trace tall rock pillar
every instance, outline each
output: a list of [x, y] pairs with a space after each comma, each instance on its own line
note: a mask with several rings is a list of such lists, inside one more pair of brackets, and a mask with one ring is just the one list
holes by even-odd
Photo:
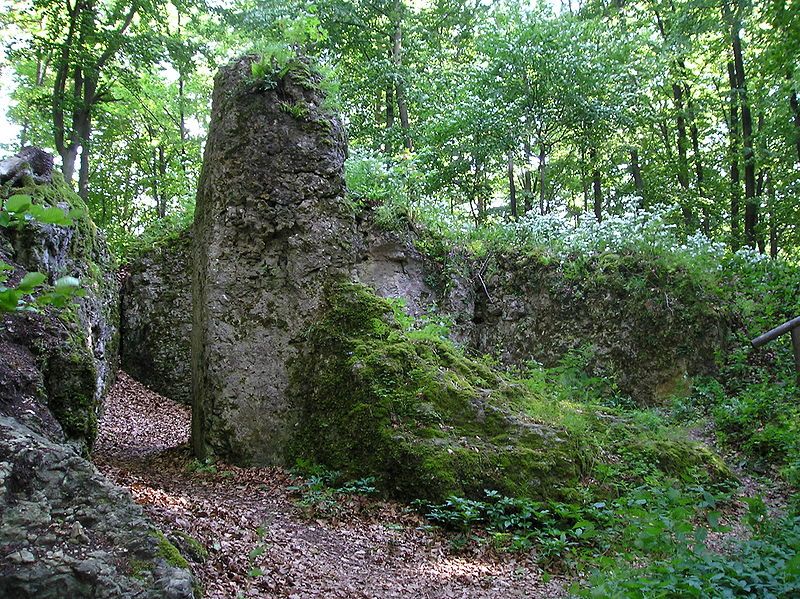
[[203, 458], [210, 451], [243, 465], [284, 464], [297, 413], [288, 396], [289, 368], [302, 335], [323, 303], [324, 283], [336, 275], [349, 275], [354, 264], [354, 218], [344, 201], [343, 165], [347, 146], [340, 121], [322, 109], [323, 95], [316, 86], [314, 76], [299, 62], [283, 77], [254, 77], [253, 58], [244, 58], [222, 69], [216, 78], [210, 128], [199, 187], [194, 228], [193, 332], [192, 347], [193, 391], [193, 442], [196, 454]]

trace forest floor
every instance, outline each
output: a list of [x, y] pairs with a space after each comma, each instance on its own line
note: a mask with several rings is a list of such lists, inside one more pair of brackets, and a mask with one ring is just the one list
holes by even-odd
[[93, 456], [98, 468], [111, 479], [130, 490], [134, 498], [164, 531], [180, 530], [201, 542], [208, 550], [207, 558], [196, 557], [191, 566], [209, 599], [270, 597], [305, 598], [418, 598], [422, 599], [548, 597], [566, 597], [569, 579], [545, 575], [530, 555], [497, 553], [486, 547], [469, 546], [461, 552], [452, 551], [449, 540], [402, 504], [354, 497], [337, 506], [335, 517], [317, 518], [298, 502], [298, 493], [290, 488], [299, 482], [283, 469], [243, 469], [219, 463], [206, 468], [192, 461], [189, 450], [190, 410], [147, 389], [122, 372], [107, 399]]

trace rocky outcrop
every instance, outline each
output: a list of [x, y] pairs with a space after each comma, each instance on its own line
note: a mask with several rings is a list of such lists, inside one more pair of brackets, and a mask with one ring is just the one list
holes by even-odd
[[103, 598], [162, 598], [187, 599], [194, 596], [193, 579], [185, 564], [175, 560], [174, 549], [149, 522], [127, 492], [109, 483], [94, 467], [71, 448], [54, 442], [13, 418], [0, 415], [0, 564], [0, 596], [22, 599]]
[[192, 300], [191, 278], [193, 249], [191, 229], [180, 234], [161, 240], [152, 248], [144, 252], [131, 262], [121, 290], [121, 363], [125, 371], [160, 394], [187, 405], [191, 405], [191, 356]]
[[[59, 174], [54, 174], [52, 184], [31, 184], [14, 190], [15, 194], [26, 194], [37, 204], [73, 212], [73, 224], [66, 226], [40, 223], [34, 220], [24, 226], [0, 229], [0, 238], [5, 240], [5, 252], [0, 258], [15, 267], [14, 277], [20, 278], [24, 272], [42, 272], [51, 284], [61, 277], [68, 276], [79, 278], [85, 296], [76, 298], [68, 307], [36, 322], [34, 318], [20, 315], [8, 316], [5, 329], [0, 332], [0, 343], [21, 345], [34, 355], [43, 377], [42, 390], [49, 410], [59, 422], [67, 438], [83, 446], [84, 450], [90, 448], [97, 431], [97, 418], [103, 394], [113, 380], [117, 365], [118, 323], [118, 287], [111, 257], [100, 234], [90, 219], [85, 205], [80, 198], [69, 189]], [[32, 338], [33, 330], [40, 331]]]
[[298, 339], [315, 317], [323, 299], [325, 281], [340, 274], [349, 277], [354, 261], [355, 219], [344, 199], [343, 165], [346, 147], [341, 123], [322, 108], [323, 95], [316, 87], [316, 78], [300, 60], [263, 81], [254, 79], [253, 59], [242, 59], [220, 70], [215, 83], [211, 123], [197, 199], [195, 222], [193, 353], [193, 441], [196, 453], [203, 457], [211, 449], [243, 464], [282, 464], [287, 462], [287, 448], [299, 411], [288, 399], [289, 365], [297, 353]]
[[355, 268], [355, 279], [373, 289], [379, 296], [387, 298], [397, 298], [403, 301], [405, 311], [411, 316], [418, 318], [428, 313], [438, 302], [437, 295], [429, 284], [429, 269], [424, 255], [415, 247], [413, 234], [409, 231], [400, 232], [383, 230], [375, 224], [368, 214], [363, 214], [358, 223], [358, 242], [356, 246], [358, 261]]
[[694, 285], [691, 278], [643, 255], [604, 255], [587, 260], [578, 276], [570, 276], [561, 264], [544, 262], [536, 257], [519, 254], [504, 254], [493, 257], [475, 292], [475, 314], [469, 342], [481, 352], [497, 355], [504, 363], [522, 366], [531, 359], [548, 366], [556, 366], [565, 360], [592, 375], [605, 378], [640, 405], [660, 404], [674, 395], [688, 393], [692, 375], [713, 371], [715, 351], [723, 346], [725, 334], [724, 319], [717, 301], [709, 291]]
[[32, 183], [36, 184], [51, 183], [52, 177], [54, 160], [52, 155], [39, 148], [28, 146], [12, 157], [0, 161], [0, 184], [7, 184], [13, 187], [19, 187]]
[[[35, 205], [72, 213], [73, 223], [67, 226], [28, 222], [19, 227], [0, 228], [0, 260], [10, 267], [9, 282], [13, 288], [27, 272], [40, 271], [51, 282], [66, 275], [80, 278], [85, 296], [71, 299], [64, 308], [42, 307], [35, 311], [0, 312], [0, 527], [0, 596], [17, 598], [159, 597], [192, 598], [194, 582], [184, 563], [176, 563], [174, 550], [145, 518], [128, 493], [107, 482], [84, 457], [94, 441], [103, 394], [113, 378], [116, 365], [116, 338], [117, 288], [110, 258], [80, 199], [68, 189], [60, 175], [54, 173], [52, 184], [30, 184], [12, 193], [29, 195]], [[0, 198], [11, 192], [5, 187]]]

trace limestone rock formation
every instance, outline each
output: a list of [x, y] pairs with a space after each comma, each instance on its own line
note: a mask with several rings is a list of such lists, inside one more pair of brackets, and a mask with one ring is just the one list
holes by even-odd
[[113, 378], [116, 365], [117, 311], [117, 288], [110, 258], [82, 203], [56, 173], [51, 184], [29, 184], [12, 192], [28, 194], [36, 204], [82, 210], [69, 227], [30, 222], [21, 228], [0, 228], [0, 260], [12, 267], [8, 274], [13, 287], [28, 271], [40, 271], [51, 281], [66, 274], [80, 278], [86, 293], [59, 311], [49, 307], [35, 312], [0, 313], [0, 596], [18, 598], [159, 597], [189, 598], [194, 595], [193, 578], [183, 564], [169, 563], [174, 554], [128, 493], [107, 482], [85, 458], [97, 432], [97, 418], [105, 388]]
[[[609, 379], [640, 405], [660, 404], [675, 394], [686, 393], [695, 374], [714, 371], [714, 352], [724, 345], [725, 323], [715, 299], [690, 284], [688, 277], [648, 261], [645, 256], [622, 256], [588, 264], [586, 273], [578, 279], [567, 277], [558, 264], [543, 264], [534, 257], [508, 254], [495, 257], [483, 285], [475, 291], [475, 318], [470, 334], [472, 346], [482, 352], [496, 354], [506, 364], [522, 365], [532, 359], [553, 367], [571, 352], [578, 366], [593, 374]], [[638, 292], [625, 287], [632, 273], [648, 284]]]
[[154, 247], [144, 252], [131, 262], [121, 290], [121, 342], [120, 349], [122, 366], [125, 371], [160, 394], [187, 405], [191, 404], [192, 261], [192, 237], [190, 229], [178, 235], [162, 240]]
[[402, 299], [405, 304], [405, 311], [411, 316], [420, 317], [438, 303], [437, 295], [428, 283], [428, 268], [425, 257], [414, 245], [413, 233], [409, 232], [386, 231], [377, 226], [368, 216], [358, 221], [358, 260], [355, 270], [355, 279], [372, 288], [381, 297]]
[[243, 464], [285, 464], [288, 443], [299, 414], [288, 399], [289, 365], [296, 354], [298, 338], [314, 318], [323, 299], [323, 284], [335, 275], [349, 276], [354, 262], [355, 218], [344, 200], [343, 165], [346, 149], [341, 123], [322, 108], [323, 97], [307, 67], [300, 60], [289, 67], [285, 76], [254, 80], [253, 58], [240, 60], [222, 69], [216, 78], [211, 121], [196, 205], [193, 301], [193, 441], [197, 454], [204, 456], [210, 448]]
[[53, 315], [49, 318], [20, 315], [6, 316], [6, 325], [0, 332], [0, 343], [25, 347], [35, 356], [43, 375], [42, 388], [46, 394], [47, 407], [60, 423], [67, 438], [88, 449], [95, 437], [97, 418], [104, 392], [113, 379], [117, 365], [118, 323], [118, 287], [111, 257], [100, 234], [90, 219], [85, 204], [68, 188], [60, 174], [54, 174], [52, 184], [33, 184], [14, 190], [14, 194], [27, 194], [37, 203], [69, 210], [77, 209], [79, 214], [71, 226], [45, 224], [33, 221], [20, 228], [13, 227], [0, 229], [0, 238], [5, 242], [5, 251], [0, 248], [0, 258], [16, 268], [15, 277], [20, 278], [24, 272], [36, 271], [45, 274], [50, 283], [65, 275], [79, 278], [86, 295], [77, 299], [57, 316]]
[[0, 568], [0, 596], [20, 599], [111, 598], [189, 599], [194, 596], [193, 579], [183, 563], [170, 563], [170, 547], [133, 501], [128, 492], [111, 484], [70, 447], [54, 442], [13, 418], [0, 415]]

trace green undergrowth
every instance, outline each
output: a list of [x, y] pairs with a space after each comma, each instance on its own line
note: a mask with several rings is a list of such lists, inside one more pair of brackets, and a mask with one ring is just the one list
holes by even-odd
[[724, 282], [722, 293], [726, 294], [732, 315], [730, 333], [726, 347], [717, 354], [718, 374], [696, 379], [690, 396], [677, 399], [673, 405], [673, 417], [676, 422], [711, 421], [718, 440], [724, 448], [734, 450], [745, 460], [743, 466], [762, 474], [780, 477], [795, 488], [800, 488], [800, 390], [794, 369], [794, 359], [789, 334], [785, 335], [760, 348], [752, 348], [750, 340], [800, 314], [800, 268], [786, 262], [752, 255], [736, 255], [722, 262]]
[[708, 480], [724, 480], [730, 475], [722, 463], [701, 445], [689, 442], [660, 424], [645, 426], [620, 410], [565, 399], [566, 391], [552, 391], [555, 386], [501, 371], [491, 360], [469, 356], [443, 336], [437, 325], [410, 330], [401, 309], [359, 285], [341, 283], [328, 290], [329, 309], [307, 334], [304, 354], [297, 361], [293, 374], [293, 391], [302, 408], [294, 454], [340, 472], [353, 479], [376, 476], [376, 486], [392, 498], [439, 501], [453, 495], [479, 500], [488, 488], [506, 496], [556, 500], [572, 499], [587, 484], [599, 495], [614, 495], [619, 481], [634, 482], [657, 471], [680, 475], [701, 469]]
[[417, 506], [427, 519], [452, 533], [451, 547], [457, 550], [470, 543], [488, 545], [500, 551], [533, 551], [538, 563], [549, 571], [585, 571], [604, 561], [606, 556], [626, 552], [632, 555], [662, 556], [674, 540], [692, 538], [706, 534], [711, 530], [721, 530], [719, 507], [730, 499], [731, 485], [707, 483], [703, 485], [662, 475], [637, 486], [631, 486], [618, 498], [598, 500], [588, 488], [584, 488], [583, 497], [566, 502], [507, 497], [488, 489], [481, 501], [452, 496], [442, 503], [417, 502]]
[[597, 568], [584, 585], [573, 588], [573, 595], [589, 598], [619, 597], [635, 599], [677, 597], [729, 597], [786, 598], [800, 596], [800, 516], [791, 515], [776, 519], [767, 516], [763, 503], [752, 501], [747, 519], [750, 538], [729, 543], [722, 552], [711, 550], [707, 542], [708, 528], [683, 524], [673, 530], [667, 529], [674, 521], [669, 514], [661, 516], [655, 526], [649, 527], [649, 531], [661, 533], [657, 538], [650, 534], [644, 539], [647, 559], [642, 559], [641, 552], [626, 551], [621, 555], [605, 558], [597, 563]]

